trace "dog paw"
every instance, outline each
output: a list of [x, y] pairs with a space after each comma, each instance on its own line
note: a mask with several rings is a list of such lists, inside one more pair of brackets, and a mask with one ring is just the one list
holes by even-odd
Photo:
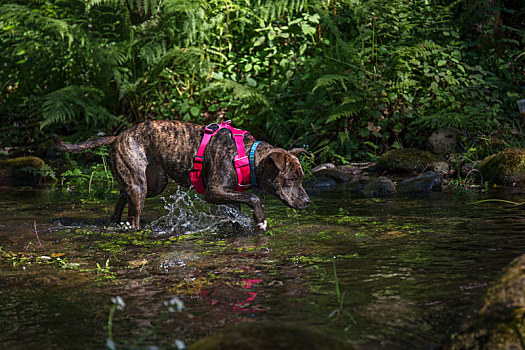
[[264, 221], [257, 224], [257, 226], [260, 230], [265, 231], [267, 230], [268, 226], [268, 224], [266, 220], [264, 220]]

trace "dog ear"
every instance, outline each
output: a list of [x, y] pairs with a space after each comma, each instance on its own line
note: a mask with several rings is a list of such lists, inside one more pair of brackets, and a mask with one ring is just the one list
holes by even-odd
[[302, 147], [298, 148], [294, 148], [287, 151], [289, 152], [296, 157], [300, 157], [298, 156], [303, 153], [310, 154]]
[[267, 155], [266, 159], [269, 159], [270, 162], [274, 164], [276, 168], [280, 171], [282, 171], [286, 168], [285, 161], [286, 163], [285, 156], [285, 152], [281, 151], [272, 151]]

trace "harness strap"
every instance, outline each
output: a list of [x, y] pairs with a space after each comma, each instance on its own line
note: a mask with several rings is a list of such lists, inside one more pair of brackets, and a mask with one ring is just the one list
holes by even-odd
[[205, 127], [202, 140], [194, 158], [193, 167], [192, 171], [190, 173], [191, 182], [196, 191], [201, 194], [205, 194], [205, 189], [201, 174], [204, 157], [204, 152], [211, 138], [221, 129], [226, 128], [230, 130], [236, 145], [237, 153], [233, 160], [238, 179], [238, 183], [235, 191], [242, 192], [251, 187], [250, 174], [250, 163], [245, 151], [243, 138], [245, 134], [251, 135], [247, 131], [236, 129], [230, 126], [230, 121], [227, 121], [219, 124], [213, 123]]

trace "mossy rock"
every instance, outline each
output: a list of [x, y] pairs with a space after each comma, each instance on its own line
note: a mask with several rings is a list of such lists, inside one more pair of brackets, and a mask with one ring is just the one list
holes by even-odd
[[514, 186], [519, 185], [525, 185], [525, 148], [507, 148], [496, 154], [486, 157], [479, 165], [479, 170], [483, 176], [483, 180], [502, 185], [510, 185]]
[[413, 149], [399, 149], [393, 150], [387, 152], [382, 155], [377, 162], [377, 169], [380, 171], [386, 171], [392, 173], [419, 173], [430, 167], [432, 163], [438, 161], [437, 157], [430, 152]]
[[10, 168], [19, 169], [26, 167], [31, 167], [37, 169], [41, 169], [45, 166], [45, 162], [41, 158], [32, 156], [27, 156], [23, 157], [19, 157], [11, 159], [5, 160], [0, 160], [0, 169]]
[[457, 349], [522, 349], [525, 335], [525, 254], [513, 260], [503, 272], [501, 276], [489, 289], [480, 308], [469, 315], [461, 325], [458, 331], [451, 336], [450, 343], [444, 348]]
[[39, 183], [40, 177], [38, 170], [44, 169], [45, 163], [41, 158], [31, 156], [27, 156], [25, 157], [21, 157], [5, 160], [0, 160], [0, 185], [18, 186], [25, 185], [33, 185]]

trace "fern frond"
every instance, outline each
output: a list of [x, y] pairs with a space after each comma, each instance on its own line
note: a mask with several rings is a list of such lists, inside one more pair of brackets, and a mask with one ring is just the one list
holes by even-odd
[[360, 113], [363, 109], [363, 105], [360, 100], [352, 99], [334, 108], [327, 118], [324, 124], [328, 124], [342, 118], [347, 118], [354, 117]]
[[347, 84], [352, 81], [349, 75], [335, 74], [327, 74], [329, 75], [324, 75], [317, 79], [316, 83], [312, 91], [313, 92], [320, 88], [324, 88], [328, 86], [340, 85], [346, 92], [348, 89]]
[[174, 15], [178, 13], [193, 13], [203, 9], [208, 9], [210, 6], [209, 2], [204, 0], [164, 0], [161, 4], [163, 11], [166, 15]]
[[103, 5], [112, 7], [117, 8], [126, 8], [132, 11], [136, 10], [140, 12], [153, 14], [157, 13], [163, 1], [161, 0], [90, 0], [86, 6], [86, 10], [89, 11], [94, 7]]
[[5, 27], [8, 25], [14, 25], [18, 32], [33, 33], [37, 31], [61, 38], [61, 40], [66, 40], [70, 47], [75, 39], [82, 43], [84, 43], [85, 38], [81, 31], [78, 31], [75, 26], [70, 24], [65, 20], [47, 17], [36, 11], [34, 11], [30, 8], [22, 5], [14, 4], [7, 4], [0, 6], [0, 26]]
[[201, 70], [203, 64], [207, 62], [201, 58], [204, 51], [194, 48], [188, 49], [172, 48], [163, 55], [159, 57], [153, 62], [148, 74], [148, 78], [152, 79], [156, 77], [167, 67], [171, 65], [174, 66], [183, 67], [184, 71], [189, 72]]
[[39, 127], [43, 129], [53, 124], [65, 124], [73, 122], [80, 118], [84, 118], [86, 124], [95, 126], [104, 126], [110, 123], [120, 120], [108, 112], [105, 108], [101, 106], [101, 101], [103, 97], [103, 92], [98, 89], [90, 87], [68, 86], [52, 92], [44, 96], [43, 107], [43, 120]]
[[247, 100], [253, 104], [258, 104], [268, 109], [270, 106], [266, 98], [261, 94], [257, 90], [245, 85], [229, 80], [224, 79], [220, 79], [212, 83], [206, 88], [201, 91], [205, 92], [215, 90], [219, 90], [226, 91], [231, 93], [233, 99], [240, 100]]

